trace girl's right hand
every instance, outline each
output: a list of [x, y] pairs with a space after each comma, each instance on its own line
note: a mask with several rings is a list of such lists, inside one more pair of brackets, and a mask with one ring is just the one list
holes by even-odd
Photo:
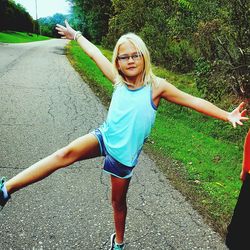
[[73, 40], [76, 32], [68, 23], [66, 19], [65, 22], [66, 27], [63, 26], [59, 24], [56, 24], [56, 30], [58, 30], [58, 33], [63, 36], [62, 37], [62, 38], [67, 39]]

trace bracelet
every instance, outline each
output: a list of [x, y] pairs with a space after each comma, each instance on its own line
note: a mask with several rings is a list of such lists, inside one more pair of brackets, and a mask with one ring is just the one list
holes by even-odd
[[76, 31], [74, 35], [74, 39], [76, 42], [81, 35], [82, 37], [82, 33], [80, 31]]

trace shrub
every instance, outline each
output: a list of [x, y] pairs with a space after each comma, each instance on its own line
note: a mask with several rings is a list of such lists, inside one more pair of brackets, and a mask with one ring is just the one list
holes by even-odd
[[222, 97], [230, 92], [230, 86], [229, 79], [230, 77], [228, 73], [228, 65], [223, 61], [216, 60], [212, 63], [207, 60], [203, 58], [199, 58], [196, 63], [195, 70], [195, 80], [198, 90], [202, 92], [205, 98], [213, 102], [220, 101]]

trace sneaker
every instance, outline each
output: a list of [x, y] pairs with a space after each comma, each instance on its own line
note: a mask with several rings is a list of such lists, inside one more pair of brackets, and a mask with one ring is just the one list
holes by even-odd
[[115, 239], [116, 235], [115, 233], [111, 235], [110, 239], [111, 243], [110, 250], [124, 250], [125, 248], [125, 243], [124, 243], [120, 245], [116, 244]]
[[7, 198], [6, 195], [4, 193], [4, 191], [3, 191], [5, 187], [5, 179], [4, 177], [0, 179], [0, 211], [2, 210], [5, 204], [6, 204], [10, 197], [11, 196], [7, 194]]

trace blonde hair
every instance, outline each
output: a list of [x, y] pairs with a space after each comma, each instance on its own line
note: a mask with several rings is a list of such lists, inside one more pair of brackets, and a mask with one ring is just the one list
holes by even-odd
[[145, 44], [141, 38], [137, 35], [133, 33], [128, 33], [123, 35], [118, 39], [118, 40], [113, 51], [113, 56], [112, 61], [113, 67], [113, 71], [115, 75], [115, 85], [120, 84], [125, 84], [126, 82], [123, 76], [120, 72], [117, 67], [117, 59], [119, 48], [124, 42], [128, 41], [134, 45], [136, 49], [137, 53], [141, 54], [143, 56], [144, 60], [144, 64], [143, 75], [142, 80], [143, 78], [143, 85], [152, 84], [157, 83], [156, 76], [153, 74], [152, 69], [150, 55], [148, 50]]

